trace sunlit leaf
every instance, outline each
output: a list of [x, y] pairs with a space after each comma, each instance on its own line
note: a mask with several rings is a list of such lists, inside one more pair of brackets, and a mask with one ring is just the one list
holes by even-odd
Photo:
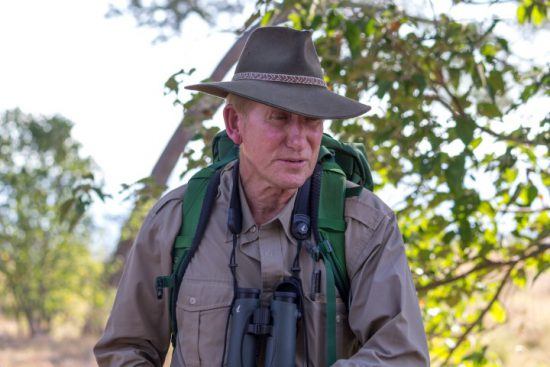
[[478, 113], [482, 115], [490, 118], [494, 118], [502, 116], [502, 114], [499, 109], [494, 103], [481, 102], [476, 105], [478, 106], [477, 107]]

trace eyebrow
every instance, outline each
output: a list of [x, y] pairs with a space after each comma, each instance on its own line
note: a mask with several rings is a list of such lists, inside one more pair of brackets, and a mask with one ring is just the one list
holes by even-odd
[[282, 113], [289, 114], [290, 112], [277, 108], [272, 107], [270, 111], [268, 112], [271, 113]]

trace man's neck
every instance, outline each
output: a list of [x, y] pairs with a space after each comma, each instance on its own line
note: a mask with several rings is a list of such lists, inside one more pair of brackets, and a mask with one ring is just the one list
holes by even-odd
[[240, 178], [250, 210], [256, 224], [259, 225], [266, 223], [277, 215], [284, 207], [298, 189], [290, 189], [286, 190], [272, 187], [267, 182], [260, 180], [258, 176], [253, 173], [249, 172], [245, 169], [240, 169]]

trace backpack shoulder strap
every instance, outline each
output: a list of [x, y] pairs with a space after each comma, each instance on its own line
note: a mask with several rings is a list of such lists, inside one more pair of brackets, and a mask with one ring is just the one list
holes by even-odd
[[182, 210], [182, 224], [178, 235], [175, 240], [172, 252], [173, 265], [173, 269], [176, 269], [178, 265], [185, 256], [192, 244], [197, 228], [209, 182], [212, 177], [228, 163], [234, 158], [232, 156], [225, 159], [221, 160], [197, 172], [190, 180], [183, 199]]
[[345, 258], [345, 231], [346, 227], [344, 217], [344, 211], [346, 192], [346, 176], [336, 163], [329, 161], [322, 164], [323, 170], [322, 175], [319, 205], [318, 223], [320, 235], [320, 249], [329, 266], [331, 266], [334, 276], [335, 284], [343, 301], [347, 305], [350, 288]]
[[215, 163], [201, 170], [190, 179], [188, 186], [183, 199], [182, 210], [182, 223], [179, 233], [175, 239], [172, 249], [172, 273], [168, 276], [160, 276], [156, 278], [157, 298], [162, 298], [164, 288], [169, 288], [169, 314], [172, 345], [175, 347], [177, 328], [176, 312], [175, 311], [179, 289], [183, 276], [188, 265], [202, 238], [204, 231], [205, 224], [210, 214], [220, 181], [221, 169], [231, 160], [227, 159]]
[[349, 281], [347, 275], [345, 259], [345, 228], [344, 213], [346, 176], [336, 163], [329, 158], [314, 170], [312, 184], [312, 214], [314, 236], [321, 254], [326, 270], [325, 292], [326, 298], [326, 315], [325, 319], [326, 325], [326, 357], [327, 365], [332, 365], [336, 360], [336, 298], [335, 287], [346, 305], [348, 301], [349, 287]]

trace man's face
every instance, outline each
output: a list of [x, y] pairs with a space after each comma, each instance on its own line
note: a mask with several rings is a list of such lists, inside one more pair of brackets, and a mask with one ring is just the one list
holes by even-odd
[[254, 102], [249, 107], [248, 112], [239, 119], [239, 128], [241, 137], [240, 152], [241, 169], [245, 176], [252, 177], [271, 187], [284, 190], [299, 188], [312, 173], [316, 163], [322, 137], [323, 123], [321, 119], [310, 118], [258, 103]]

